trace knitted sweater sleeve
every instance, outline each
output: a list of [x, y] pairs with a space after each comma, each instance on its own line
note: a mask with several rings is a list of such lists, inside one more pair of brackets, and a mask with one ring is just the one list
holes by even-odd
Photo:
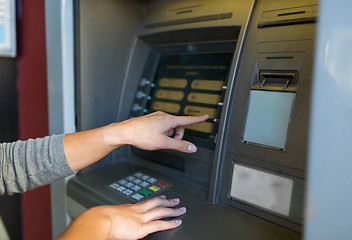
[[30, 139], [26, 141], [19, 141], [11, 143], [4, 143], [0, 144], [0, 194], [6, 194], [21, 193], [31, 189], [51, 183], [61, 178], [71, 175], [75, 173], [70, 167], [67, 162], [63, 146], [63, 141], [64, 135], [55, 135], [36, 139]]

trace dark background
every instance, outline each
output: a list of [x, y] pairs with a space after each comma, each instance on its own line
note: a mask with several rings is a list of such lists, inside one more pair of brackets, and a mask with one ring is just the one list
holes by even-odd
[[[0, 121], [0, 142], [11, 142], [18, 139], [18, 121], [17, 92], [16, 88], [17, 76], [17, 59], [5, 58], [0, 57], [0, 110], [1, 114]], [[5, 226], [11, 239], [21, 239], [21, 194], [16, 194], [11, 196], [5, 195], [0, 197], [0, 214], [3, 220]]]

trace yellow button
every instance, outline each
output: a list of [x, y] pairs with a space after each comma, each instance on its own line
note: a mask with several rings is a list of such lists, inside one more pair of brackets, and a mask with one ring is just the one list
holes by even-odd
[[193, 116], [202, 115], [208, 115], [210, 119], [214, 119], [216, 116], [217, 108], [200, 107], [198, 106], [187, 105], [184, 109], [184, 113], [187, 115], [195, 115]]
[[154, 185], [150, 187], [149, 188], [149, 189], [155, 192], [160, 190], [160, 188]]
[[161, 78], [159, 81], [159, 86], [163, 87], [174, 88], [182, 88], [182, 89], [186, 87], [188, 82], [187, 81], [186, 79], [178, 78]]
[[210, 94], [204, 93], [192, 92], [188, 95], [187, 100], [190, 102], [197, 103], [201, 103], [208, 104], [217, 105], [220, 100], [220, 95], [218, 94]]
[[182, 91], [178, 91], [162, 90], [157, 90], [155, 96], [160, 99], [167, 99], [171, 100], [178, 101], [182, 100], [184, 96], [184, 93]]
[[224, 81], [205, 80], [204, 80], [194, 80], [191, 85], [192, 88], [195, 89], [204, 90], [221, 91], [224, 83]]
[[158, 110], [165, 111], [171, 113], [177, 113], [179, 112], [181, 108], [180, 104], [166, 102], [158, 101], [154, 101], [152, 104], [152, 109], [156, 111]]

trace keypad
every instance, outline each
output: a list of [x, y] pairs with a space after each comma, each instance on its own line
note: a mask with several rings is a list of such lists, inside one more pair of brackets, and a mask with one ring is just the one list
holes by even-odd
[[118, 192], [123, 195], [131, 198], [137, 201], [141, 201], [148, 197], [153, 195], [163, 189], [169, 187], [169, 184], [161, 180], [139, 172], [137, 172], [115, 182], [109, 185], [110, 188]]
[[121, 186], [115, 189], [116, 190], [120, 192], [124, 191], [126, 188], [126, 187]]
[[127, 196], [132, 194], [134, 192], [132, 190], [128, 189], [127, 189], [121, 193], [123, 193], [123, 194], [127, 195]]
[[142, 195], [138, 193], [135, 194], [131, 196], [131, 197], [136, 200], [139, 201], [144, 198], [144, 195]]
[[151, 183], [147, 182], [144, 181], [139, 184], [139, 185], [143, 187], [146, 187], [150, 185], [150, 184]]

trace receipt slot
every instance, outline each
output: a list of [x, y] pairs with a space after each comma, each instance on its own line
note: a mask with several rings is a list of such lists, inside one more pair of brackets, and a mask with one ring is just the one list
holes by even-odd
[[259, 79], [254, 79], [250, 93], [243, 136], [243, 142], [249, 143], [260, 144], [285, 150], [287, 134], [291, 117], [291, 114], [295, 97], [297, 82], [297, 71], [292, 72], [288, 71], [260, 71], [259, 75]]

